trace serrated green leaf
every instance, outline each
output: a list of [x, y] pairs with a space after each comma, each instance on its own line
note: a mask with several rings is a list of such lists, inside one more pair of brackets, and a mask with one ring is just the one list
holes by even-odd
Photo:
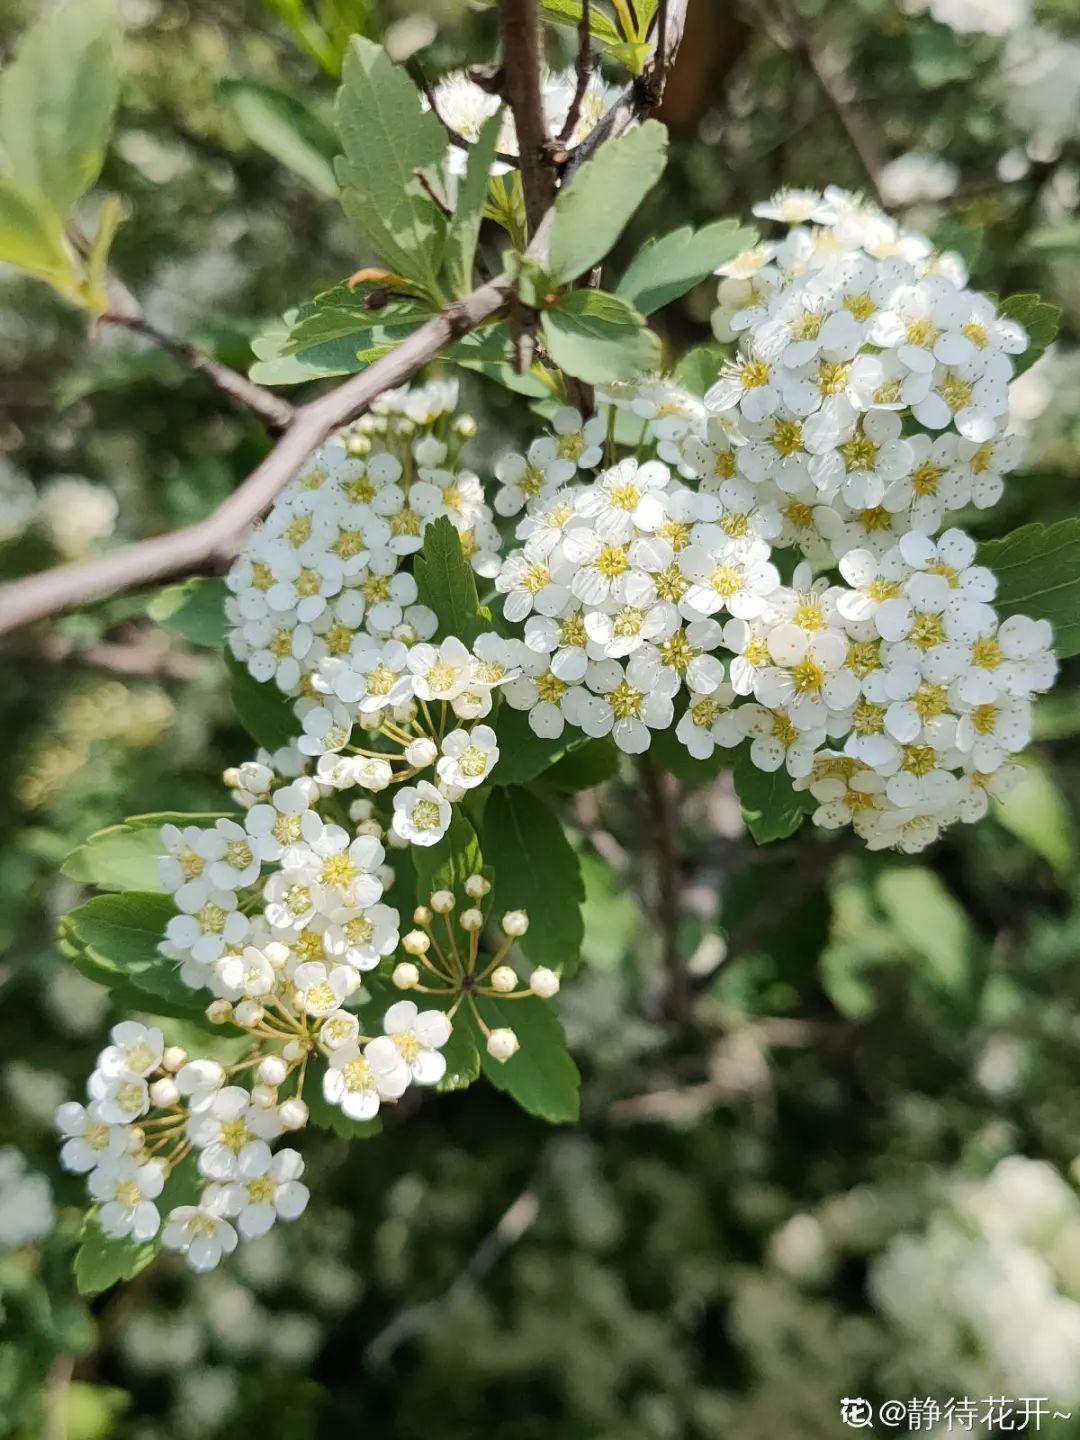
[[62, 293], [74, 298], [78, 293], [79, 277], [73, 256], [65, 237], [61, 220], [42, 200], [22, 190], [10, 180], [0, 176], [0, 261], [52, 285]]
[[[577, 28], [582, 12], [582, 0], [541, 0], [541, 9], [545, 18], [558, 25]], [[617, 46], [621, 41], [621, 34], [607, 14], [592, 4], [590, 8], [590, 36], [597, 43], [606, 47]]]
[[347, 215], [385, 264], [397, 274], [417, 280], [436, 295], [446, 228], [442, 215], [417, 183], [415, 172], [440, 165], [447, 147], [446, 137], [436, 116], [422, 109], [418, 92], [403, 69], [394, 65], [382, 47], [355, 35], [346, 50], [335, 113], [344, 154], [336, 160], [335, 173], [343, 191], [342, 202]]
[[530, 397], [551, 397], [551, 386], [542, 378], [541, 367], [535, 365], [520, 374], [514, 371], [509, 361], [509, 326], [504, 322], [470, 333], [442, 352], [443, 358], [482, 375], [505, 388]]
[[697, 230], [687, 225], [662, 237], [648, 240], [633, 259], [616, 288], [616, 293], [626, 299], [646, 316], [684, 294], [699, 282], [713, 275], [717, 267], [757, 242], [758, 232], [750, 227], [741, 227], [735, 219], [723, 219]]
[[796, 830], [815, 803], [808, 792], [796, 792], [784, 768], [771, 772], [762, 771], [750, 761], [749, 754], [744, 751], [739, 754], [734, 766], [733, 777], [747, 827], [757, 844], [762, 844], [789, 836]]
[[151, 892], [133, 891], [95, 896], [65, 917], [64, 940], [79, 952], [75, 959], [77, 969], [110, 988], [121, 987], [128, 996], [133, 989], [142, 995], [142, 1007], [163, 1014], [196, 1017], [204, 1015], [206, 997], [182, 984], [177, 963], [157, 952], [168, 922], [177, 911], [170, 897]]
[[490, 620], [481, 613], [473, 571], [464, 555], [458, 533], [447, 517], [441, 516], [424, 530], [423, 546], [414, 559], [414, 573], [417, 585], [419, 602], [433, 610], [438, 620], [437, 637], [441, 639], [456, 636], [468, 647], [483, 632], [492, 628]]
[[531, 963], [570, 974], [580, 963], [583, 928], [581, 906], [584, 896], [579, 859], [555, 813], [541, 796], [520, 787], [495, 787], [486, 804], [482, 824], [482, 849], [493, 867], [494, 883], [492, 898], [493, 913], [500, 915], [511, 909], [525, 909], [530, 917], [530, 927], [518, 944]]
[[1019, 613], [1050, 621], [1054, 629], [1054, 649], [1057, 656], [1064, 658], [1080, 653], [1080, 518], [1073, 517], [1048, 526], [1037, 524], [1026, 525], [1001, 538], [989, 541], [979, 547], [978, 561], [992, 570], [998, 578], [998, 592], [993, 603], [1004, 618]]
[[268, 386], [300, 384], [313, 379], [326, 378], [352, 373], [350, 366], [354, 364], [354, 357], [347, 351], [324, 354], [318, 349], [311, 349], [301, 357], [288, 351], [294, 325], [299, 317], [299, 309], [288, 310], [280, 319], [269, 322], [251, 342], [251, 349], [256, 358], [249, 367], [248, 374], [254, 382]]
[[227, 589], [224, 580], [209, 577], [196, 576], [158, 591], [147, 604], [147, 613], [156, 623], [181, 635], [195, 645], [217, 649], [224, 645], [227, 627], [224, 612], [224, 605]]
[[1014, 375], [1021, 375], [1037, 361], [1058, 335], [1062, 313], [1059, 307], [1044, 301], [1037, 294], [1022, 294], [1008, 297], [998, 305], [1001, 315], [1022, 325], [1029, 336], [1030, 342], [1028, 349], [1021, 355], [1014, 357]]
[[460, 184], [453, 216], [448, 225], [444, 263], [450, 290], [456, 296], [466, 296], [472, 288], [475, 253], [488, 190], [490, 166], [495, 154], [502, 118], [501, 108], [485, 122], [469, 151], [465, 175]]
[[633, 377], [659, 368], [660, 340], [646, 325], [642, 316], [624, 299], [601, 291], [584, 289], [569, 292], [560, 297], [558, 304], [541, 314], [541, 331], [546, 349], [554, 363], [567, 373], [589, 383], [600, 384]]
[[234, 706], [241, 723], [257, 744], [272, 752], [288, 744], [300, 734], [301, 726], [295, 716], [292, 701], [271, 683], [258, 682], [250, 674], [245, 664], [228, 653], [225, 658], [230, 678], [230, 691]]
[[[152, 1239], [146, 1242], [110, 1237], [103, 1232], [97, 1219], [96, 1210], [91, 1210], [84, 1223], [74, 1263], [76, 1286], [80, 1294], [98, 1294], [120, 1282], [132, 1279], [152, 1261], [161, 1247], [161, 1231]], [[160, 1212], [164, 1218], [172, 1208], [196, 1202], [200, 1184], [194, 1158], [190, 1155], [173, 1168], [157, 1203]]]
[[6, 156], [8, 173], [21, 188], [44, 197], [63, 218], [99, 177], [112, 125], [119, 87], [121, 30], [115, 0], [71, 0], [59, 8], [50, 7], [24, 36], [15, 59], [0, 73], [0, 149]]
[[158, 878], [157, 860], [164, 853], [159, 832], [163, 825], [212, 827], [219, 818], [227, 818], [227, 812], [202, 813], [161, 812], [130, 817], [118, 824], [97, 831], [67, 855], [60, 868], [63, 874], [79, 883], [93, 885], [106, 890], [139, 890], [144, 892], [165, 893]]
[[483, 1048], [480, 1058], [483, 1073], [492, 1085], [508, 1094], [527, 1112], [553, 1124], [568, 1124], [578, 1121], [580, 1108], [580, 1074], [567, 1048], [561, 1024], [550, 1002], [533, 997], [514, 1000], [478, 995], [475, 1003], [488, 1029], [509, 1028], [518, 1036], [520, 1048], [505, 1064], [492, 1059]]
[[270, 86], [247, 80], [224, 79], [219, 85], [220, 91], [249, 140], [301, 178], [320, 196], [333, 199], [339, 193], [332, 166], [337, 147], [335, 135], [311, 110], [293, 95]]
[[653, 119], [600, 148], [595, 156], [580, 166], [567, 186], [558, 193], [548, 246], [547, 269], [556, 283], [571, 281], [598, 263], [608, 254], [646, 194], [658, 180], [666, 164], [667, 134], [665, 127]]
[[676, 366], [674, 377], [677, 382], [692, 393], [701, 396], [714, 384], [726, 357], [725, 349], [717, 344], [710, 343], [691, 349]]

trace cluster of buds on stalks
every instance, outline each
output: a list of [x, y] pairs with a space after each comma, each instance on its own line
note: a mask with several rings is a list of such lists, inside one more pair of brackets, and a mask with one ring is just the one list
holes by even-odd
[[402, 961], [395, 967], [391, 980], [400, 989], [439, 997], [444, 1003], [449, 1000], [448, 1017], [451, 1021], [462, 1004], [468, 1005], [484, 1038], [488, 1055], [504, 1064], [519, 1050], [519, 1039], [511, 1027], [488, 1027], [475, 1002], [478, 995], [510, 1000], [533, 996], [548, 1000], [560, 991], [559, 975], [545, 966], [533, 969], [526, 986], [508, 960], [513, 945], [528, 931], [529, 919], [525, 910], [508, 911], [500, 921], [501, 940], [491, 956], [481, 954], [480, 943], [487, 924], [480, 904], [491, 890], [491, 884], [481, 873], [468, 876], [463, 887], [472, 904], [457, 912], [457, 898], [450, 889], [431, 892], [428, 905], [417, 906], [412, 916], [415, 928], [403, 937], [402, 948], [418, 962]]

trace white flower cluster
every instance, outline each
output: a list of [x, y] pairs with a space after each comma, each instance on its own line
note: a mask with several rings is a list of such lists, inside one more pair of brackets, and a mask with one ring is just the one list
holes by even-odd
[[457, 466], [461, 442], [475, 432], [475, 422], [467, 415], [454, 416], [459, 388], [452, 379], [388, 393], [375, 402], [370, 412], [321, 448], [281, 496], [229, 575], [230, 646], [258, 681], [272, 680], [289, 695], [303, 693], [320, 661], [348, 654], [361, 627], [370, 640], [393, 640], [410, 644], [434, 634], [435, 616], [417, 602], [417, 584], [403, 562], [421, 548], [427, 524], [444, 515], [454, 524], [476, 573], [491, 576], [498, 567], [499, 537], [478, 476]]
[[[1028, 348], [1027, 334], [986, 296], [966, 289], [963, 265], [847, 192], [782, 192], [755, 212], [791, 226], [784, 240], [761, 245], [724, 266], [715, 328], [740, 344], [701, 403], [658, 381], [606, 397], [645, 421], [661, 460], [623, 460], [577, 485], [555, 444], [504, 463], [496, 508], [511, 513], [526, 501], [515, 550], [495, 577], [508, 620], [525, 622], [523, 674], [504, 689], [507, 703], [525, 708], [536, 733], [557, 736], [567, 722], [637, 753], [676, 718], [678, 737], [697, 758], [748, 738], [752, 762], [765, 771], [782, 767], [819, 802], [814, 819], [829, 828], [850, 822], [871, 848], [923, 849], [953, 820], [976, 820], [1014, 773], [1007, 760], [1029, 741], [1031, 697], [1049, 687], [1056, 671], [1050, 625], [1017, 615], [1001, 621], [993, 607], [996, 578], [975, 562], [975, 543], [946, 519], [964, 506], [992, 506], [1020, 452], [1020, 439], [1004, 434], [1013, 356]], [[806, 556], [784, 583], [777, 548]], [[592, 463], [600, 431], [574, 439]], [[812, 569], [839, 567], [841, 584]]]

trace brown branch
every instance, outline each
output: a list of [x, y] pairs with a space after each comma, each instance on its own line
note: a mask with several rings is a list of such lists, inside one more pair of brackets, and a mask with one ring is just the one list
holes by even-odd
[[540, 77], [542, 64], [541, 30], [537, 0], [500, 0], [504, 92], [513, 114], [529, 235], [534, 235], [554, 198], [555, 182], [548, 150], [549, 143], [543, 106]]
[[216, 388], [259, 417], [271, 434], [278, 435], [287, 428], [294, 415], [294, 407], [282, 398], [208, 355], [190, 343], [164, 333], [151, 323], [137, 310], [125, 310], [107, 310], [100, 318], [100, 322], [121, 327], [146, 339], [175, 358], [188, 369], [209, 379]]
[[[0, 585], [0, 634], [127, 589], [193, 574], [222, 571], [237, 555], [248, 527], [264, 513], [312, 452], [340, 427], [364, 411], [383, 392], [405, 382], [453, 341], [502, 313], [512, 289], [511, 278], [503, 273], [437, 315], [391, 351], [335, 389], [292, 411], [292, 418], [271, 451], [235, 491], [209, 517], [181, 529], [115, 549], [95, 559], [66, 565]], [[569, 159], [566, 176], [651, 107], [651, 95], [639, 85], [630, 85]], [[672, 64], [681, 34], [687, 0], [671, 0], [665, 63]], [[536, 261], [545, 258], [552, 211], [549, 207], [531, 240], [527, 254]]]
[[650, 831], [655, 854], [657, 894], [656, 917], [661, 939], [662, 957], [666, 980], [662, 1011], [671, 1020], [682, 1023], [688, 1019], [692, 997], [689, 977], [679, 945], [679, 929], [681, 917], [681, 884], [678, 853], [678, 783], [674, 776], [661, 772], [646, 754], [639, 764], [651, 818]]
[[576, 76], [575, 91], [563, 125], [556, 139], [557, 146], [564, 146], [571, 137], [577, 124], [592, 71], [591, 38], [591, 11], [590, 0], [583, 0], [582, 11], [577, 30], [578, 48], [575, 64]]

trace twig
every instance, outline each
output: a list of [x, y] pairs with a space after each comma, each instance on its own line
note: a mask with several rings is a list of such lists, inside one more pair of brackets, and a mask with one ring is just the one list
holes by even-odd
[[662, 75], [666, 69], [667, 30], [668, 26], [668, 0], [659, 0], [656, 21], [656, 38], [654, 64], [656, 68]]
[[[128, 588], [199, 573], [224, 570], [239, 551], [248, 527], [263, 514], [311, 453], [337, 429], [352, 420], [385, 391], [408, 380], [447, 345], [503, 312], [512, 289], [511, 278], [504, 273], [448, 307], [385, 355], [335, 389], [293, 410], [292, 418], [272, 450], [215, 512], [193, 525], [116, 549], [92, 560], [62, 566], [0, 585], [0, 634]], [[652, 102], [648, 90], [636, 83], [627, 88], [568, 159], [567, 175], [649, 109]], [[666, 64], [673, 63], [688, 0], [670, 0]], [[550, 207], [528, 245], [529, 258], [544, 259], [552, 213]]]
[[685, 1022], [689, 1015], [692, 995], [689, 976], [679, 946], [679, 928], [681, 916], [681, 886], [678, 855], [678, 783], [674, 776], [661, 772], [646, 754], [641, 760], [640, 768], [651, 815], [651, 837], [655, 853], [657, 876], [657, 918], [661, 936], [663, 965], [666, 977], [663, 1010], [667, 1017], [679, 1023]]
[[578, 48], [575, 65], [576, 75], [575, 91], [563, 125], [556, 139], [557, 146], [563, 147], [572, 136], [578, 121], [592, 71], [591, 38], [591, 11], [590, 0], [583, 0], [582, 11], [577, 30]]
[[541, 30], [537, 0], [501, 0], [502, 64], [504, 75], [504, 92], [513, 114], [529, 235], [534, 235], [554, 197], [554, 173], [548, 157], [548, 138], [541, 91]]
[[[189, 680], [199, 675], [203, 668], [197, 656], [174, 651], [163, 631], [136, 632], [130, 640], [103, 641], [82, 647], [63, 636], [55, 633], [45, 637], [34, 657], [55, 664], [75, 663], [109, 671], [119, 675]], [[4, 658], [15, 659], [19, 652], [5, 650], [0, 652]]]
[[271, 434], [278, 435], [287, 428], [294, 416], [294, 407], [282, 398], [206, 354], [190, 343], [164, 333], [146, 319], [140, 312], [109, 310], [100, 317], [100, 322], [124, 328], [143, 337], [178, 360], [187, 368], [207, 378], [223, 393], [258, 416]]

